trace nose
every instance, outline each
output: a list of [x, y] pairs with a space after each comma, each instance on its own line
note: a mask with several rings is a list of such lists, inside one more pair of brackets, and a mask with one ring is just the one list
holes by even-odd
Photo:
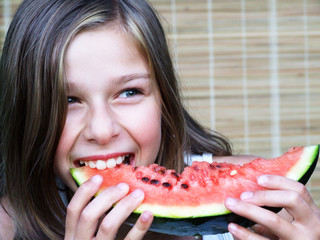
[[97, 108], [90, 110], [87, 116], [86, 125], [84, 131], [84, 135], [87, 141], [93, 142], [102, 145], [106, 144], [116, 138], [119, 134], [121, 130], [121, 127], [118, 122], [117, 118], [110, 108], [102, 107], [101, 108]]

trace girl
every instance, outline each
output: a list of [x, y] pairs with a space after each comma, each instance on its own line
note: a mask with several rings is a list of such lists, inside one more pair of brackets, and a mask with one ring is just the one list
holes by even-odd
[[[230, 145], [225, 138], [200, 126], [185, 110], [181, 102], [175, 75], [163, 30], [153, 9], [143, 0], [25, 0], [19, 8], [8, 31], [4, 45], [0, 68], [1, 159], [0, 216], [1, 227], [0, 232], [1, 239], [143, 239], [181, 239], [177, 236], [163, 236], [147, 232], [152, 220], [152, 213], [145, 211], [130, 230], [123, 223], [128, 215], [143, 201], [143, 193], [140, 189], [128, 195], [128, 186], [123, 183], [107, 189], [92, 200], [101, 184], [101, 176], [96, 176], [77, 188], [69, 172], [70, 168], [86, 164], [99, 169], [110, 168], [125, 160], [133, 166], [150, 164], [154, 162], [181, 171], [184, 166], [184, 155], [188, 156], [211, 153], [217, 161], [249, 161], [252, 157], [232, 157]], [[303, 185], [278, 176], [261, 176], [258, 183], [271, 190], [242, 193], [242, 200], [226, 199], [226, 206], [231, 210], [261, 224], [250, 230], [229, 224], [229, 231], [238, 239], [264, 239], [268, 238], [295, 239], [319, 239], [320, 212]], [[261, 205], [285, 207], [288, 214], [284, 217], [260, 208]], [[114, 209], [110, 209], [114, 202], [119, 202]]]

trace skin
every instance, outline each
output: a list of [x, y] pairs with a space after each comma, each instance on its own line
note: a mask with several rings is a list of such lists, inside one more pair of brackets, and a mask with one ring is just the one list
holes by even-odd
[[123, 155], [130, 153], [133, 157], [131, 164], [136, 166], [149, 164], [155, 161], [160, 146], [161, 134], [161, 111], [159, 94], [154, 84], [154, 80], [150, 78], [149, 66], [143, 54], [125, 34], [115, 26], [106, 26], [93, 30], [81, 32], [72, 41], [67, 51], [65, 59], [69, 106], [65, 126], [57, 150], [55, 158], [55, 171], [71, 189], [77, 190], [69, 172], [70, 167], [76, 167], [79, 160], [87, 161], [100, 159], [107, 160], [114, 156]]

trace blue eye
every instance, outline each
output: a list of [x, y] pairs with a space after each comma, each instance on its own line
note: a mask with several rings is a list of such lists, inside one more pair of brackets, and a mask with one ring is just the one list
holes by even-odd
[[119, 97], [125, 98], [132, 97], [141, 93], [142, 92], [137, 89], [128, 89], [126, 90], [125, 90], [119, 94]]
[[79, 99], [77, 97], [69, 96], [68, 95], [67, 100], [68, 104], [73, 104], [79, 102]]

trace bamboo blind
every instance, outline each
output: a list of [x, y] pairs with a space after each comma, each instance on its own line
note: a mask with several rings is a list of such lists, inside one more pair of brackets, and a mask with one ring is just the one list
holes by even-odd
[[[155, 7], [163, 17], [163, 21], [167, 30], [177, 68], [181, 78], [183, 94], [186, 104], [194, 116], [207, 126], [224, 134], [232, 140], [236, 153], [258, 155], [268, 157], [278, 156], [292, 146], [320, 144], [320, 0], [271, 0], [267, 1], [251, 0], [151, 0]], [[308, 186], [316, 202], [320, 207], [320, 171], [318, 167]]]
[[[161, 15], [166, 30], [177, 70], [180, 76], [183, 98], [188, 109], [203, 124], [224, 134], [232, 141], [236, 153], [260, 155], [268, 158], [278, 156], [292, 146], [320, 144], [320, 0], [175, 0], [149, 0]], [[2, 44], [4, 34], [11, 17], [20, 1], [16, 0], [0, 0], [0, 40]], [[316, 202], [320, 207], [320, 171], [319, 164], [308, 186]]]

